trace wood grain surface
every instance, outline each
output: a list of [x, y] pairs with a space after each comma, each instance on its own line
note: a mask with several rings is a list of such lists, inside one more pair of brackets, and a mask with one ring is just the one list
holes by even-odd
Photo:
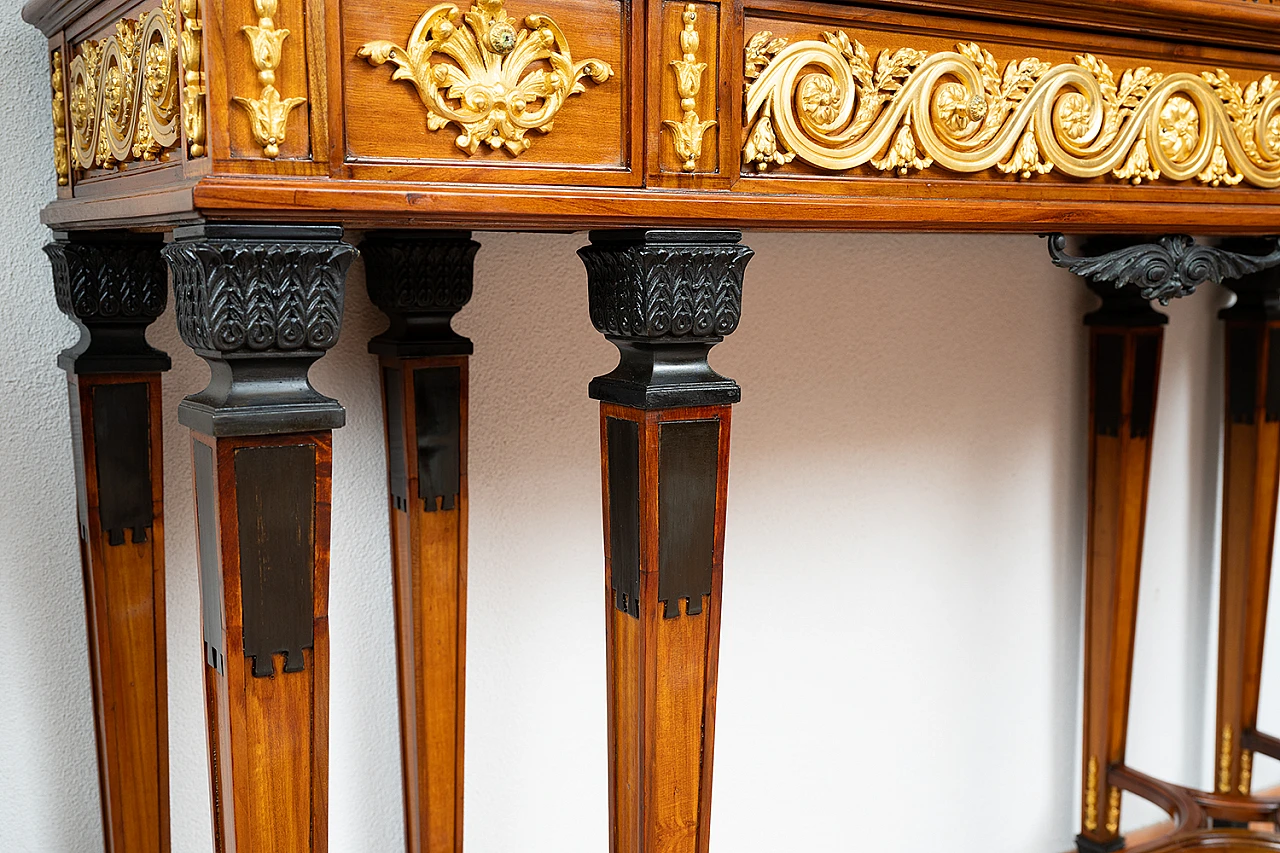
[[[643, 411], [606, 403], [601, 406], [602, 461], [606, 554], [606, 616], [609, 729], [610, 850], [614, 853], [707, 853], [709, 837], [725, 512], [731, 408], [722, 406]], [[715, 474], [715, 526], [711, 552], [712, 585], [696, 615], [689, 614], [687, 602], [674, 602], [680, 614], [666, 619], [659, 596], [661, 527], [659, 523], [660, 435], [663, 423], [712, 420], [720, 423]], [[618, 608], [616, 591], [612, 588], [608, 424], [609, 418], [635, 422], [639, 427], [640, 596], [638, 617]]]
[[[193, 433], [192, 440], [213, 448], [216, 494], [213, 507], [197, 506], [197, 513], [214, 512], [217, 520], [218, 566], [201, 565], [201, 572], [217, 571], [223, 595], [225, 674], [205, 664], [205, 681], [212, 792], [211, 796], [216, 853], [325, 853], [328, 849], [328, 589], [332, 448], [330, 432], [278, 436], [212, 439]], [[312, 644], [302, 652], [301, 669], [283, 655], [273, 655], [274, 673], [267, 677], [254, 676], [254, 658], [246, 656], [239, 512], [240, 494], [235, 462], [237, 452], [268, 448], [308, 448], [314, 455], [313, 559], [307, 568], [312, 572], [311, 600], [306, 603], [311, 620]], [[283, 566], [260, 566], [250, 571], [287, 571]]]
[[[170, 848], [163, 502], [163, 461], [161, 389], [160, 374], [69, 375], [73, 428], [83, 498], [81, 551], [84, 574], [92, 686], [105, 843], [108, 853], [166, 853]], [[100, 494], [114, 485], [101, 480], [110, 465], [103, 455], [120, 451], [103, 435], [109, 444], [101, 445], [94, 418], [94, 394], [97, 389], [133, 386], [145, 386], [149, 423], [142, 425], [148, 438], [150, 473], [132, 472], [143, 478], [153, 519], [140, 540], [136, 530], [108, 532], [102, 523]]]
[[[1132, 665], [1151, 454], [1151, 424], [1136, 429], [1134, 417], [1135, 399], [1149, 399], [1154, 413], [1163, 330], [1161, 326], [1094, 325], [1090, 330], [1091, 351], [1088, 536], [1085, 605], [1084, 729], [1082, 771], [1082, 838], [1106, 846], [1118, 838], [1119, 808], [1118, 792], [1114, 809], [1110, 769], [1125, 763]], [[1139, 346], [1145, 339], [1156, 347], [1155, 372], [1145, 374], [1137, 369]]]
[[[1216, 730], [1219, 750], [1215, 765], [1215, 790], [1222, 794], [1246, 796], [1251, 793], [1252, 754], [1246, 739], [1257, 727], [1280, 476], [1280, 323], [1259, 312], [1249, 312], [1242, 297], [1235, 308], [1226, 310], [1226, 355], [1222, 533]], [[1280, 288], [1280, 277], [1265, 274], [1255, 277], [1271, 283], [1271, 298]]]
[[[396, 626], [407, 850], [411, 853], [458, 853], [462, 850], [467, 562], [467, 357], [382, 358], [384, 382], [399, 380], [403, 404], [396, 419], [390, 406], [383, 411], [388, 431], [398, 430], [403, 438], [394, 445], [403, 454], [407, 498], [404, 507], [389, 499]], [[433, 496], [429, 512], [419, 494], [420, 452], [416, 416], [414, 370], [452, 369], [459, 370], [459, 492], [449, 508]], [[394, 443], [388, 440], [389, 455]]]

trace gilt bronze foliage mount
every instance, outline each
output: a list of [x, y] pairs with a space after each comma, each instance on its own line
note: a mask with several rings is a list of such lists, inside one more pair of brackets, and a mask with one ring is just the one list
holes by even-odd
[[259, 24], [243, 26], [242, 31], [250, 43], [252, 60], [258, 71], [258, 78], [261, 88], [257, 98], [237, 97], [233, 101], [244, 109], [250, 120], [250, 126], [255, 142], [262, 147], [265, 158], [274, 159], [280, 155], [280, 145], [285, 143], [289, 119], [294, 110], [306, 103], [306, 97], [284, 97], [276, 87], [277, 77], [276, 72], [281, 62], [284, 42], [290, 34], [290, 30], [276, 26], [274, 18], [278, 11], [278, 0], [254, 0]]
[[416, 23], [405, 48], [386, 40], [370, 41], [357, 52], [374, 66], [391, 62], [397, 66], [391, 79], [413, 84], [428, 110], [427, 127], [434, 132], [452, 124], [460, 130], [456, 146], [473, 155], [484, 145], [519, 156], [531, 147], [527, 132], [551, 133], [554, 119], [569, 97], [586, 91], [584, 76], [602, 85], [615, 75], [611, 65], [597, 58], [574, 62], [567, 37], [556, 22], [546, 15], [529, 14], [520, 22], [505, 11], [505, 0], [478, 0], [466, 14], [450, 3], [432, 7]]

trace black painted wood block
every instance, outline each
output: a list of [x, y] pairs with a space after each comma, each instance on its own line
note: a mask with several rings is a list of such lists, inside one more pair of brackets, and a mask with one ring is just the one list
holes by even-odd
[[130, 531], [133, 543], [145, 542], [154, 520], [151, 462], [149, 386], [144, 383], [98, 384], [92, 389], [94, 440], [97, 474], [100, 523], [110, 545], [123, 545], [126, 531]]
[[303, 648], [313, 648], [314, 638], [312, 586], [315, 554], [316, 450], [312, 445], [241, 448], [234, 453], [245, 657], [252, 658], [254, 677], [274, 676], [274, 654], [285, 654], [284, 673], [301, 672], [304, 668]]
[[614, 591], [616, 608], [638, 618], [640, 586], [640, 459], [639, 426], [636, 422], [608, 417], [606, 427], [608, 471], [611, 583]]
[[695, 615], [701, 612], [703, 596], [711, 595], [714, 554], [720, 421], [716, 420], [663, 422], [659, 428], [658, 506], [659, 510], [659, 599], [664, 603], [664, 616], [671, 619], [680, 615], [679, 600], [687, 600], [686, 613]]

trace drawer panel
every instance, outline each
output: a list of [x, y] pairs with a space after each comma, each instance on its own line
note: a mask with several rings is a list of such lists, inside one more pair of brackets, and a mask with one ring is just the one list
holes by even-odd
[[342, 87], [346, 161], [353, 176], [374, 179], [442, 179], [456, 166], [470, 178], [520, 182], [519, 172], [564, 171], [566, 182], [616, 182], [631, 169], [632, 157], [629, 107], [633, 78], [628, 50], [631, 4], [614, 0], [484, 0], [469, 8], [446, 4], [430, 7], [413, 0], [346, 0], [340, 5], [344, 70]]
[[984, 193], [1078, 193], [1200, 197], [1249, 195], [1280, 187], [1280, 64], [1274, 56], [1160, 41], [888, 13], [866, 8], [815, 20], [788, 14], [780, 9], [748, 15], [743, 32], [745, 87], [739, 190], [794, 193], [800, 185], [819, 193], [847, 193], [851, 181], [878, 182], [887, 196], [919, 182], [965, 186]]

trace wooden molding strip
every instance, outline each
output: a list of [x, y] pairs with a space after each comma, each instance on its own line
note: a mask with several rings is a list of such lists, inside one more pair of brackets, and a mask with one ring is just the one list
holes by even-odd
[[[1159, 839], [1174, 830], [1174, 825], [1171, 820], [1129, 832], [1124, 835], [1126, 842], [1125, 850]], [[1253, 797], [1260, 798], [1280, 797], [1280, 786], [1277, 786], [1254, 792]], [[1074, 847], [1065, 853], [1078, 853]]]

